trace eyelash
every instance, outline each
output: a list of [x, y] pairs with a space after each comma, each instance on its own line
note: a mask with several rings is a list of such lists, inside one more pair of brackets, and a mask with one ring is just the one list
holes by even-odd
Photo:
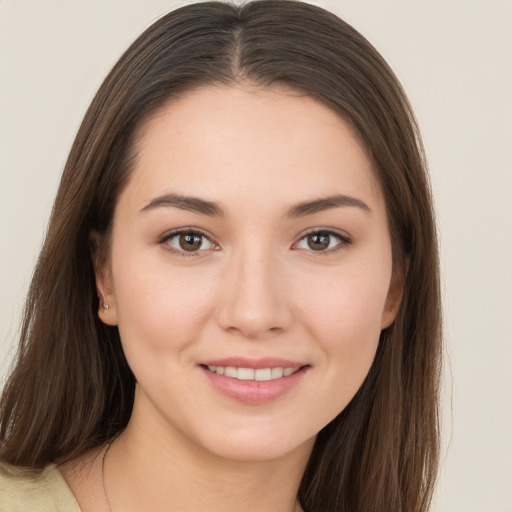
[[[218, 246], [208, 235], [198, 228], [181, 228], [165, 234], [158, 240], [158, 244], [162, 245], [166, 251], [170, 252], [180, 257], [199, 257], [206, 249], [194, 251], [179, 250], [168, 245], [169, 241], [176, 237], [184, 234], [191, 235], [198, 235], [214, 245], [213, 250], [218, 250]], [[315, 228], [303, 234], [297, 242], [293, 244], [294, 246], [311, 235], [315, 234], [320, 235], [320, 234], [336, 238], [340, 241], [330, 249], [316, 251], [310, 248], [309, 251], [315, 254], [327, 256], [336, 252], [344, 247], [352, 245], [352, 239], [346, 235], [330, 229]]]
[[164, 246], [164, 249], [169, 252], [180, 257], [196, 257], [201, 256], [201, 250], [195, 251], [191, 251], [179, 250], [167, 245], [169, 241], [178, 236], [186, 234], [187, 235], [198, 235], [213, 244], [216, 251], [218, 246], [211, 239], [208, 235], [199, 229], [189, 227], [191, 228], [181, 228], [165, 234], [161, 238], [158, 242], [160, 245]]
[[321, 234], [337, 238], [339, 241], [335, 246], [330, 249], [316, 251], [312, 249], [309, 249], [309, 252], [319, 255], [327, 256], [331, 254], [335, 253], [345, 247], [350, 246], [353, 242], [351, 238], [345, 234], [326, 228], [315, 228], [308, 231], [302, 235], [298, 242], [293, 245], [295, 245], [303, 240], [309, 236], [314, 234], [319, 235]]

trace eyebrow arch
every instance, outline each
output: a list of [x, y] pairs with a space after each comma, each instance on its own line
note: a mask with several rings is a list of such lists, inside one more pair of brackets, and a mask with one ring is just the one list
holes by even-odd
[[172, 193], [160, 196], [152, 200], [144, 207], [139, 211], [142, 212], [149, 211], [161, 207], [173, 207], [209, 216], [224, 217], [224, 211], [215, 203], [194, 197], [190, 197]]
[[[178, 194], [170, 193], [158, 197], [152, 200], [144, 207], [139, 212], [149, 211], [161, 207], [173, 207], [213, 217], [225, 217], [224, 212], [220, 206], [213, 202], [194, 197], [185, 196]], [[320, 212], [329, 209], [339, 207], [354, 207], [359, 208], [368, 213], [371, 213], [371, 209], [366, 203], [359, 199], [345, 195], [334, 195], [328, 197], [315, 200], [302, 202], [295, 205], [289, 209], [287, 215], [292, 218], [302, 217]]]
[[351, 196], [343, 195], [334, 195], [328, 197], [310, 201], [302, 202], [292, 207], [288, 212], [288, 217], [296, 218], [297, 217], [301, 217], [317, 213], [329, 209], [339, 207], [355, 207], [361, 209], [367, 213], [371, 214], [372, 210], [366, 203], [361, 200]]

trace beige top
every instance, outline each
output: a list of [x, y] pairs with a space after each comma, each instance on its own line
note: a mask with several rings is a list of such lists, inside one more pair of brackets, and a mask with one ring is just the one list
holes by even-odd
[[0, 463], [0, 512], [80, 512], [80, 508], [67, 484], [56, 466], [52, 464], [41, 470], [34, 470], [12, 466], [4, 463]]

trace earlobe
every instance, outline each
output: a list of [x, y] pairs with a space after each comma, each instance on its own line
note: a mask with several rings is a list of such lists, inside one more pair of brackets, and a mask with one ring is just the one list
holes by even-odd
[[393, 274], [384, 308], [381, 321], [381, 329], [386, 329], [393, 323], [399, 311], [403, 295], [406, 274], [407, 270], [403, 269], [404, 270], [393, 271]]
[[99, 306], [98, 315], [101, 320], [106, 324], [112, 326], [116, 326], [118, 322], [117, 321], [117, 309], [115, 305], [115, 301], [103, 298], [102, 297], [101, 292], [99, 292]]
[[92, 234], [91, 239], [93, 250], [93, 258], [96, 284], [99, 302], [98, 315], [101, 321], [110, 326], [116, 326], [118, 322], [116, 301], [112, 279], [112, 273], [105, 256], [105, 251], [101, 249], [103, 244], [98, 234]]
[[98, 316], [106, 325], [114, 326], [118, 324], [117, 315], [117, 306], [111, 282], [110, 271], [96, 269], [96, 283], [98, 292], [99, 304]]
[[398, 310], [398, 308], [388, 307], [386, 304], [386, 307], [384, 311], [382, 316], [381, 327], [382, 330], [387, 328], [392, 324], [396, 317]]

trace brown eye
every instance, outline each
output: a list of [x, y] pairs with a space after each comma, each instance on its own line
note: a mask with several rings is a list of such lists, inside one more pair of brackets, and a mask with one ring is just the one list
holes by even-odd
[[202, 235], [194, 234], [181, 234], [179, 237], [179, 247], [185, 251], [196, 251], [200, 249], [202, 244]]
[[309, 248], [316, 251], [321, 251], [326, 249], [330, 246], [331, 236], [329, 233], [321, 232], [318, 233], [312, 233], [307, 236], [307, 243]]
[[165, 237], [160, 243], [165, 245], [170, 250], [181, 255], [195, 255], [194, 253], [200, 254], [204, 252], [215, 248], [215, 244], [205, 235], [199, 232], [191, 231], [187, 231], [183, 232], [176, 232]]
[[324, 230], [317, 231], [314, 231], [302, 237], [294, 248], [310, 250], [321, 253], [322, 252], [327, 254], [333, 252], [337, 249], [352, 244], [351, 239], [344, 235], [332, 231]]

